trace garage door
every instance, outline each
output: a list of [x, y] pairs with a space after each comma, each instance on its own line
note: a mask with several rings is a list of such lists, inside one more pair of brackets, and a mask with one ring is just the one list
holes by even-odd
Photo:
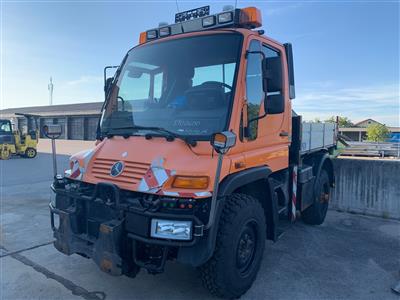
[[65, 117], [60, 117], [58, 118], [54, 118], [53, 120], [54, 124], [58, 124], [61, 125], [62, 129], [62, 133], [60, 137], [60, 139], [66, 139], [66, 134], [65, 136], [66, 131], [65, 129], [66, 121]]
[[69, 118], [69, 127], [68, 131], [69, 139], [76, 140], [83, 140], [84, 138], [84, 118], [82, 117], [73, 117]]
[[[44, 125], [49, 125], [53, 124], [53, 118], [41, 118], [40, 121], [40, 128], [42, 129]], [[41, 129], [40, 136], [41, 138], [45, 138], [42, 132], [42, 131]]]
[[32, 116], [30, 119], [29, 117], [29, 130], [32, 131], [32, 130], [36, 130], [36, 125], [35, 120]]
[[26, 118], [18, 118], [18, 128], [20, 132], [25, 132], [23, 131], [27, 129], [27, 122]]
[[87, 126], [86, 139], [89, 140], [95, 140], [96, 138], [96, 133], [99, 117], [87, 117]]

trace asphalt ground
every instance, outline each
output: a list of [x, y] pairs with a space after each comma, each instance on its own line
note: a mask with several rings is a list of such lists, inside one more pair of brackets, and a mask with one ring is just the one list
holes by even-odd
[[[48, 207], [52, 174], [52, 166], [49, 141], [41, 141], [39, 149], [41, 151], [35, 159], [14, 158], [7, 161], [0, 161], [0, 201], [1, 206], [0, 251], [0, 299], [167, 299], [206, 299], [211, 298], [202, 285], [196, 269], [174, 263], [167, 263], [165, 274], [151, 275], [142, 270], [135, 279], [124, 277], [113, 277], [100, 271], [92, 261], [76, 255], [68, 256], [58, 252], [53, 246]], [[400, 281], [400, 222], [384, 219], [349, 214], [330, 210], [324, 224], [320, 226], [308, 226], [299, 221], [288, 229], [277, 243], [267, 242], [261, 269], [253, 286], [242, 298], [247, 299], [400, 299], [390, 288]], [[68, 153], [88, 148], [92, 143], [60, 141], [57, 145], [59, 170], [67, 168]]]

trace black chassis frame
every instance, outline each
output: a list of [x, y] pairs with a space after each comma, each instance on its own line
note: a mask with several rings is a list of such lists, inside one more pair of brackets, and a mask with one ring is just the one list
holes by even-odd
[[[75, 182], [65, 178], [54, 180], [51, 188], [55, 195], [55, 204], [49, 203], [51, 222], [51, 226], [55, 240], [54, 245], [56, 249], [67, 255], [76, 254], [93, 259], [100, 269], [112, 275], [121, 275], [131, 268], [130, 263], [145, 268], [152, 273], [159, 273], [163, 271], [167, 259], [172, 258], [183, 264], [188, 264], [196, 267], [205, 263], [213, 255], [217, 226], [213, 226], [207, 230], [202, 230], [207, 220], [202, 220], [193, 214], [180, 214], [152, 211], [126, 205], [120, 195], [124, 192], [112, 183], [99, 183], [95, 185], [91, 194], [86, 194], [77, 189], [65, 188]], [[190, 220], [193, 224], [192, 241], [177, 241], [150, 237], [151, 218], [182, 220]], [[151, 249], [157, 249], [159, 256], [156, 261], [144, 260], [138, 251], [144, 247]], [[99, 207], [98, 214], [105, 218], [94, 225], [89, 226], [89, 211], [97, 208], [93, 206]], [[112, 202], [107, 204], [99, 195], [105, 190], [112, 191]], [[216, 213], [218, 218], [222, 210], [223, 201], [218, 201]], [[90, 229], [94, 227], [98, 228], [93, 230], [90, 235]], [[58, 215], [59, 222], [55, 221]]]

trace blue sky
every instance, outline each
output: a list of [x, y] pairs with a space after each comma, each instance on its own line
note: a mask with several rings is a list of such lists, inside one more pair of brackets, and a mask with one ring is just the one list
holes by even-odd
[[[388, 125], [400, 126], [399, 115], [399, 1], [331, 1], [238, 1], [238, 7], [256, 6], [263, 11], [263, 27], [267, 35], [281, 42], [292, 42], [294, 48], [297, 97], [294, 101], [294, 109], [308, 120], [317, 117], [323, 119], [333, 115], [347, 116], [354, 121], [373, 118]], [[137, 44], [140, 32], [158, 25], [159, 21], [173, 22], [176, 11], [175, 1], [1, 1], [2, 42], [1, 49], [1, 81], [2, 87], [0, 108], [42, 105], [48, 105], [48, 77], [54, 76], [54, 104], [103, 101], [103, 87], [102, 72], [105, 65], [119, 64], [127, 50]], [[180, 0], [179, 9], [184, 10], [210, 4], [212, 14], [221, 11], [223, 5], [234, 4], [234, 1], [188, 1]]]

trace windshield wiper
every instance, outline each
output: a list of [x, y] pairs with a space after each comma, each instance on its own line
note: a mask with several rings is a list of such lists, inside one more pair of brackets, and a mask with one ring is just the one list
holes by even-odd
[[[184, 136], [178, 134], [167, 129], [161, 127], [143, 126], [135, 125], [131, 125], [133, 126], [119, 127], [110, 129], [115, 130], [129, 129], [136, 130], [148, 130], [152, 131], [157, 132], [162, 136], [166, 138], [167, 141], [172, 141], [177, 138], [177, 139], [181, 139], [183, 141], [189, 146], [195, 147], [198, 143], [196, 141]], [[150, 139], [154, 136], [150, 133], [148, 133], [144, 135], [146, 139]]]
[[128, 132], [114, 132], [116, 131], [126, 129], [130, 129], [132, 130], [137, 129], [136, 126], [128, 126], [126, 127], [112, 127], [107, 130], [108, 131], [103, 131], [102, 134], [103, 135], [109, 138], [111, 138], [114, 136], [122, 136], [125, 138], [127, 138], [131, 136], [138, 136], [138, 134], [135, 134], [131, 132], [127, 133]]
[[[175, 138], [180, 139], [186, 143], [189, 146], [195, 147], [198, 143], [196, 141], [190, 138], [181, 135], [167, 129], [160, 127], [155, 127], [137, 126], [133, 126], [139, 129], [149, 130], [157, 132], [162, 134], [161, 135], [166, 137], [167, 141], [173, 141]], [[152, 138], [152, 135], [148, 133], [144, 136], [147, 138]]]

